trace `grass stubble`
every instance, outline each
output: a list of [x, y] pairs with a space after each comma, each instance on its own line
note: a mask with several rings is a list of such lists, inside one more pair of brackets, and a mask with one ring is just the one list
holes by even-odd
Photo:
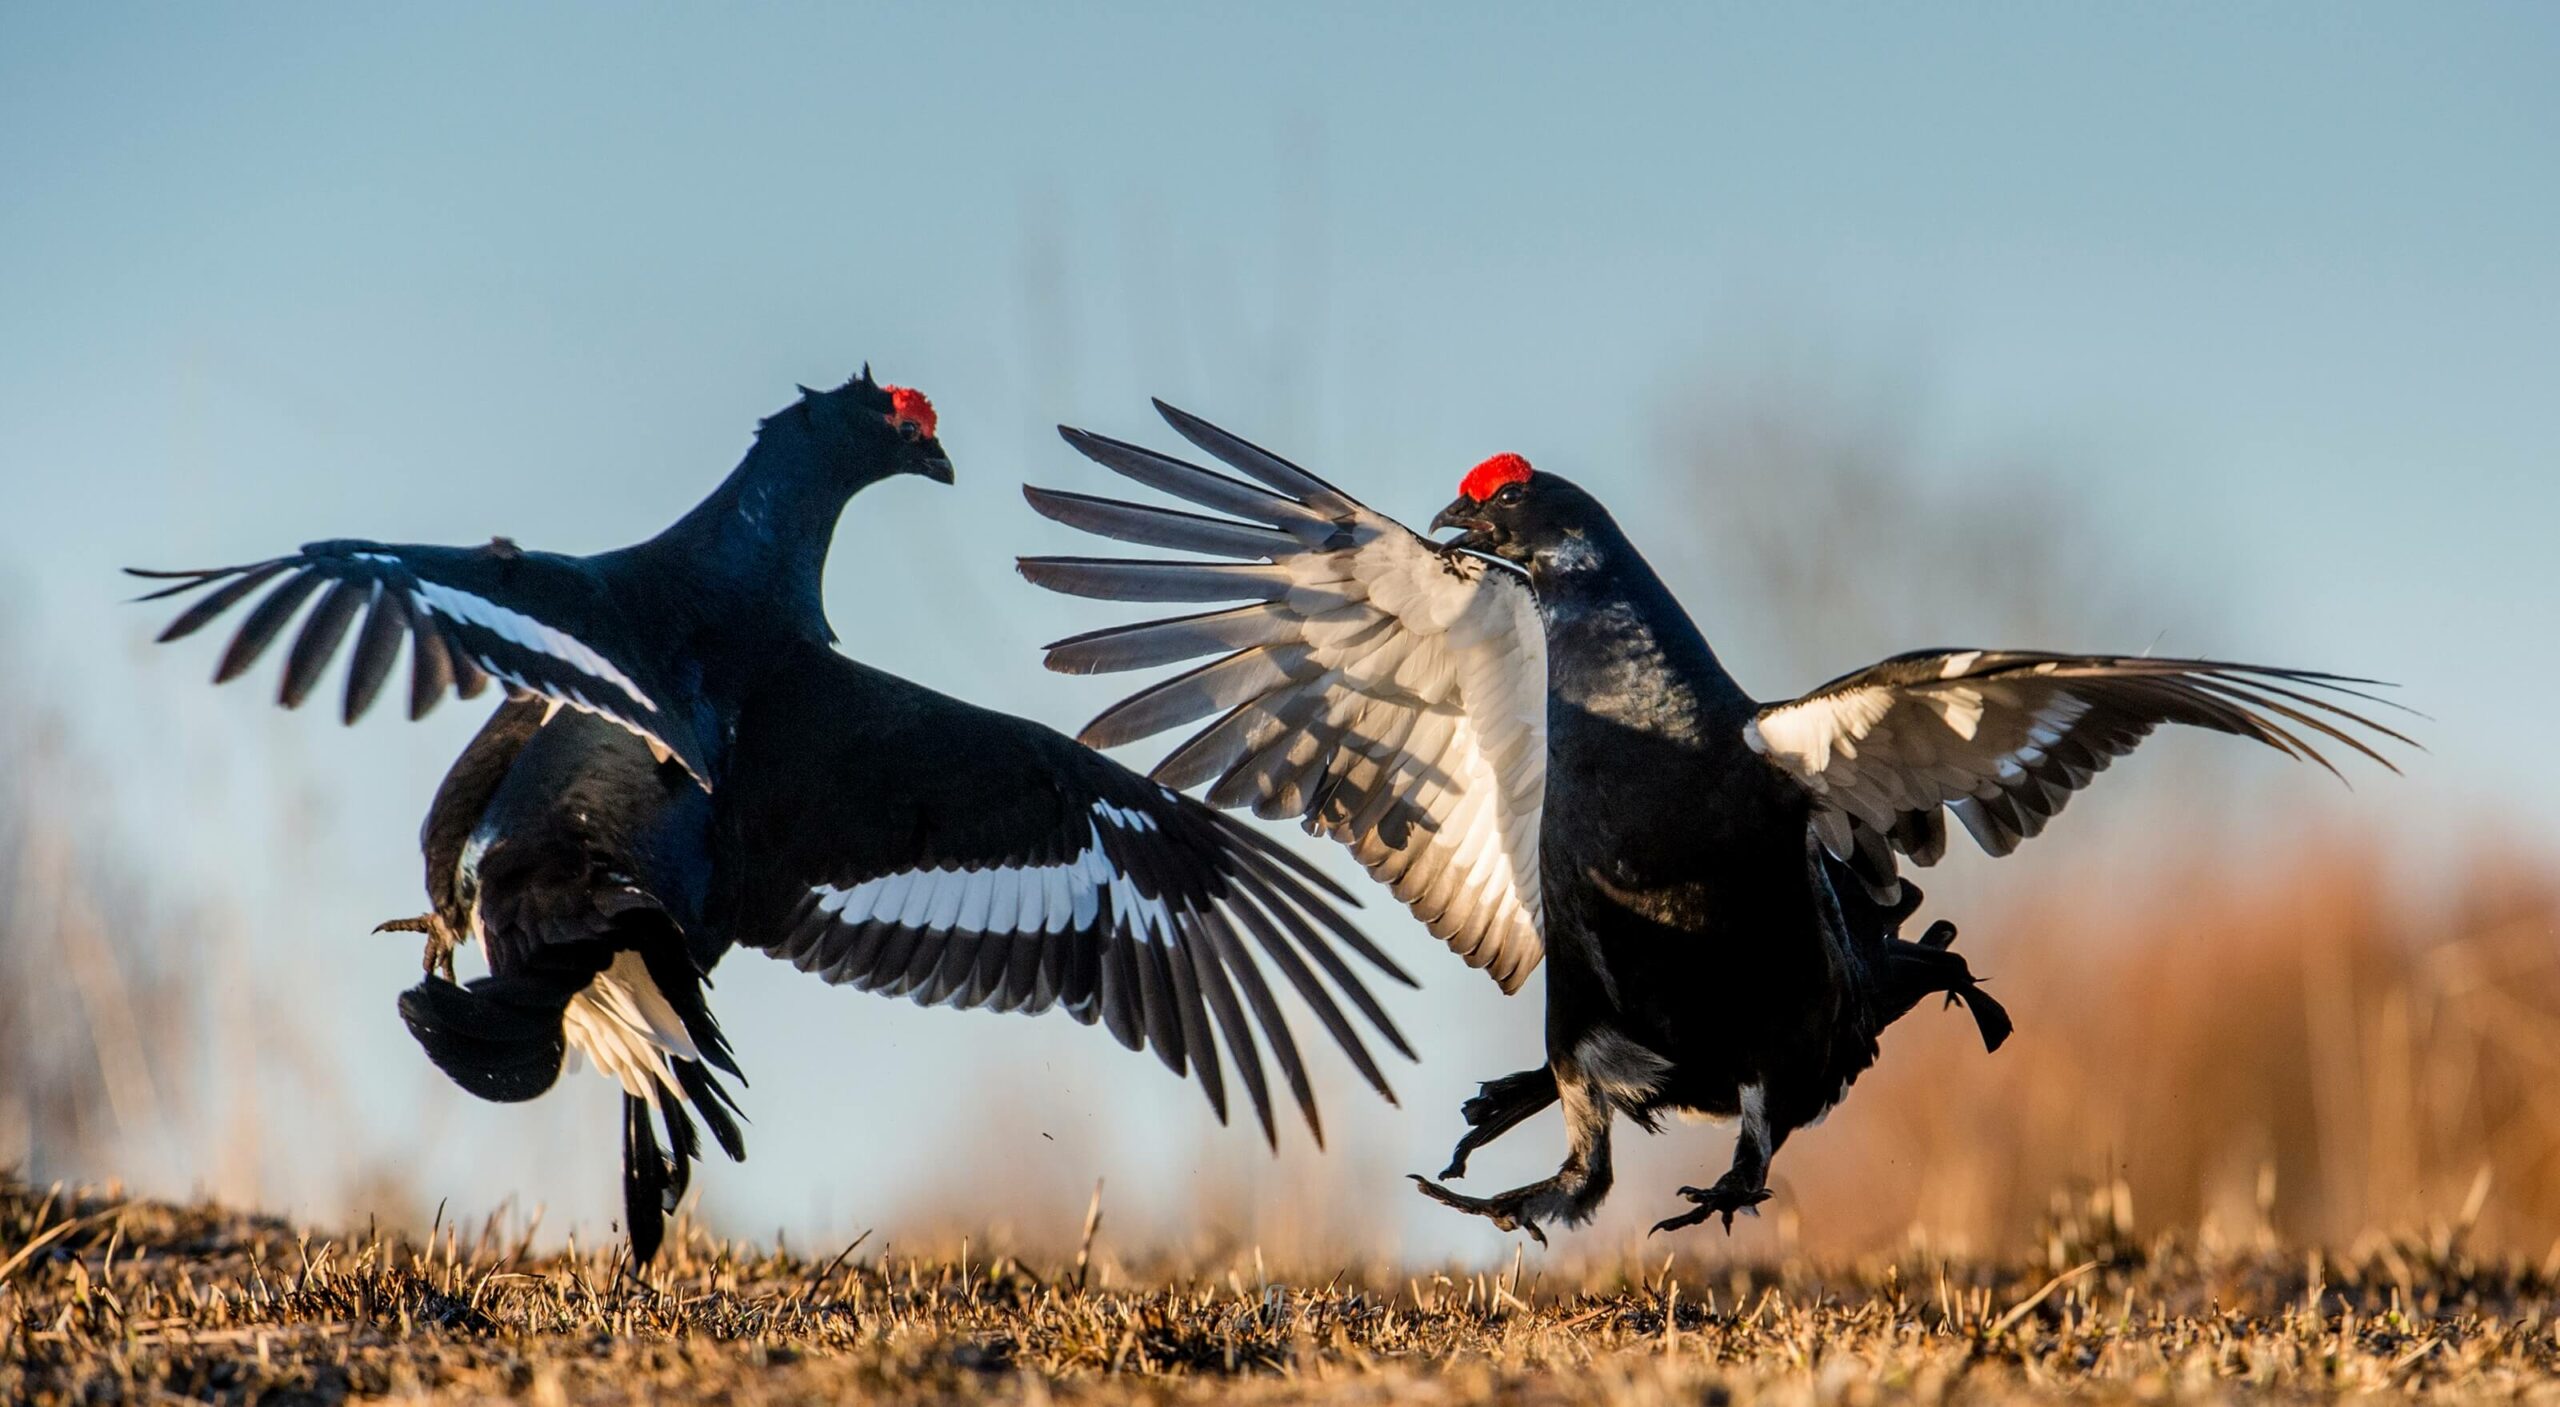
[[270, 1218], [8, 1181], [0, 1183], [0, 1402], [328, 1402], [376, 1396], [455, 1402], [1059, 1402], [1626, 1403], [2304, 1399], [2345, 1395], [2560, 1400], [2553, 1264], [2470, 1249], [2467, 1225], [2365, 1239], [2335, 1254], [2176, 1232], [2138, 1240], [2121, 1221], [2122, 1186], [2057, 1198], [2038, 1251], [2009, 1259], [1948, 1259], [1915, 1249], [1857, 1260], [1683, 1265], [1684, 1251], [1654, 1263], [1413, 1275], [1382, 1266], [1265, 1270], [1251, 1251], [1224, 1265], [1121, 1261], [1094, 1241], [1052, 1263], [852, 1245], [814, 1256], [713, 1238], [688, 1225], [644, 1277], [614, 1247], [532, 1252], [532, 1228], [324, 1236]]

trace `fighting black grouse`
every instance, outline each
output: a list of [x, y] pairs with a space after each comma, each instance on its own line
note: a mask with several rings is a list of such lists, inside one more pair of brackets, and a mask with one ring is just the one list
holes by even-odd
[[[951, 482], [932, 407], [917, 391], [875, 383], [868, 370], [833, 392], [810, 392], [761, 424], [745, 460], [704, 502], [649, 542], [594, 556], [332, 540], [244, 567], [178, 573], [155, 597], [203, 591], [159, 638], [185, 637], [260, 592], [219, 661], [217, 683], [245, 672], [310, 603], [282, 670], [281, 702], [300, 705], [353, 630], [343, 712], [350, 723], [374, 701], [406, 645], [412, 716], [500, 681], [510, 697], [451, 768], [422, 831], [431, 913], [388, 926], [427, 932], [429, 974], [400, 1007], [429, 1056], [474, 1094], [511, 1101], [541, 1094], [576, 1049], [624, 1087], [626, 1226], [645, 1260], [684, 1185], [699, 1138], [688, 1105], [732, 1158], [743, 1155], [726, 1076], [738, 1070], [703, 998], [709, 969], [732, 943], [761, 949], [835, 982], [931, 1004], [1033, 1013], [1056, 1007], [1195, 1078], [1225, 1118], [1221, 1039], [1268, 1138], [1275, 1138], [1264, 1051], [1321, 1138], [1309, 1077], [1260, 965], [1278, 970], [1382, 1095], [1387, 1083], [1333, 994], [1338, 991], [1401, 1053], [1408, 1048], [1338, 948], [1409, 982], [1328, 900], [1348, 897], [1245, 824], [1129, 771], [1045, 727], [949, 698], [839, 654], [821, 603], [821, 576], [840, 513], [855, 492], [900, 473]], [[490, 974], [460, 986], [451, 980], [451, 947], [477, 938]]]
[[1507, 454], [1480, 463], [1433, 525], [1459, 534], [1435, 544], [1271, 453], [1159, 402], [1177, 433], [1245, 476], [1240, 479], [1101, 436], [1062, 428], [1070, 445], [1111, 470], [1224, 517], [1030, 488], [1038, 512], [1100, 535], [1229, 561], [1027, 558], [1024, 573], [1047, 588], [1109, 600], [1246, 604], [1085, 634], [1049, 647], [1053, 670], [1117, 671], [1216, 657], [1109, 708], [1081, 736], [1099, 748], [1208, 720], [1153, 770], [1157, 781], [1337, 838], [1435, 934], [1510, 992], [1547, 962], [1545, 1066], [1488, 1082], [1463, 1111], [1470, 1127], [1442, 1178], [1459, 1176], [1472, 1149], [1561, 1101], [1571, 1150], [1554, 1177], [1481, 1199], [1417, 1178], [1430, 1196], [1509, 1228], [1586, 1221], [1611, 1186], [1610, 1128], [1621, 1113], [1650, 1131], [1666, 1110], [1740, 1119], [1732, 1167], [1659, 1230], [1754, 1208], [1783, 1140], [1830, 1108], [1875, 1057], [1877, 1034], [1927, 994], [1964, 999], [1992, 1048], [2010, 1029], [1937, 923], [1916, 943], [1899, 935], [1920, 896], [1896, 871], [1941, 856], [1949, 811], [1995, 856], [2039, 832], [2075, 791], [2160, 723], [2230, 732], [2315, 761], [2314, 737], [2376, 755], [2340, 724], [2398, 735], [2315, 695], [2365, 681], [2220, 662], [1965, 649], [1908, 653], [1774, 705], [1746, 695], [1605, 508], [1577, 485]]

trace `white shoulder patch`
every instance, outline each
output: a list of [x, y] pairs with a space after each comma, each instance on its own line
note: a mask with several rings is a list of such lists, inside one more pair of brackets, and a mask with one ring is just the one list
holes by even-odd
[[1834, 756], [1855, 757], [1861, 739], [1894, 707], [1895, 694], [1882, 688], [1863, 687], [1804, 701], [1766, 713], [1746, 726], [1746, 742], [1756, 739], [1755, 750], [1772, 757], [1800, 776], [1812, 780], [1830, 765]]

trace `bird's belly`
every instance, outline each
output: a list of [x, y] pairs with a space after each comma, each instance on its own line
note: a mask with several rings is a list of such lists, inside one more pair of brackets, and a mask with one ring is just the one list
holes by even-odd
[[1647, 875], [1620, 857], [1591, 857], [1571, 876], [1549, 872], [1550, 947], [1558, 962], [1549, 977], [1551, 1044], [1560, 1054], [1594, 1031], [1610, 1029], [1668, 1061], [1673, 1070], [1658, 1083], [1656, 1102], [1724, 1116], [1739, 1112], [1739, 1087], [1824, 1047], [1843, 998], [1840, 974], [1816, 926], [1799, 855], [1789, 864], [1694, 863], [1676, 878]]

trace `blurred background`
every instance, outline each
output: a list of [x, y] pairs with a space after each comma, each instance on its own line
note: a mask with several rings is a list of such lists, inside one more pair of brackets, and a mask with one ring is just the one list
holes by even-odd
[[[1784, 1150], [1768, 1217], [1642, 1247], [1677, 1185], [1723, 1167], [1725, 1131], [1624, 1136], [1614, 1201], [1556, 1256], [2027, 1245], [2058, 1194], [2211, 1236], [2349, 1238], [2459, 1219], [2535, 1255], [2560, 1239], [2560, 768], [2537, 725], [2560, 685], [2552, 527], [2560, 507], [2560, 12], [2541, 6], [1917, 9], [1216, 7], [434, 7], [310, 7], [0, 10], [0, 1165], [346, 1221], [505, 1218], [603, 1235], [617, 1199], [612, 1091], [585, 1075], [529, 1107], [473, 1102], [432, 1072], [392, 1013], [418, 948], [369, 928], [421, 908], [416, 821], [485, 704], [347, 728], [273, 707], [273, 668], [216, 692], [208, 641], [162, 650], [118, 566], [213, 566], [336, 535], [599, 550], [655, 532], [728, 471], [759, 416], [863, 363], [936, 399], [960, 483], [886, 485], [848, 513], [827, 584], [847, 650], [948, 691], [1072, 729], [1129, 682], [1045, 676], [1035, 646], [1110, 617], [1019, 582], [1012, 556], [1077, 546], [1020, 504], [1020, 482], [1108, 487], [1053, 437], [1059, 420], [1163, 444], [1147, 395], [1206, 412], [1418, 523], [1477, 458], [1510, 449], [1592, 486], [1630, 525], [1748, 687], [1775, 698], [1905, 647], [1982, 644], [2221, 655], [2394, 679], [2428, 751], [2336, 779], [2215, 736], [2158, 739], [2021, 854], [1995, 866], [1964, 847], [1926, 886], [2021, 1025], [1992, 1058], [1959, 1013], [1915, 1012], [1841, 1110]], [[1425, 982], [1390, 1001], [1422, 1052], [1391, 1110], [1321, 1059], [1331, 1151], [1286, 1128], [1277, 1159], [1154, 1064], [1073, 1023], [938, 1012], [828, 988], [749, 951], [720, 967], [716, 997], [749, 1072], [750, 1163], [712, 1168], [698, 1215], [721, 1234], [1072, 1243], [1097, 1179], [1119, 1244], [1507, 1261], [1509, 1241], [1412, 1196], [1400, 1175], [1441, 1166], [1474, 1082], [1539, 1059], [1537, 993], [1509, 1001], [1376, 901], [1366, 922]], [[1476, 1159], [1476, 1189], [1544, 1174], [1562, 1150], [1551, 1114]]]

